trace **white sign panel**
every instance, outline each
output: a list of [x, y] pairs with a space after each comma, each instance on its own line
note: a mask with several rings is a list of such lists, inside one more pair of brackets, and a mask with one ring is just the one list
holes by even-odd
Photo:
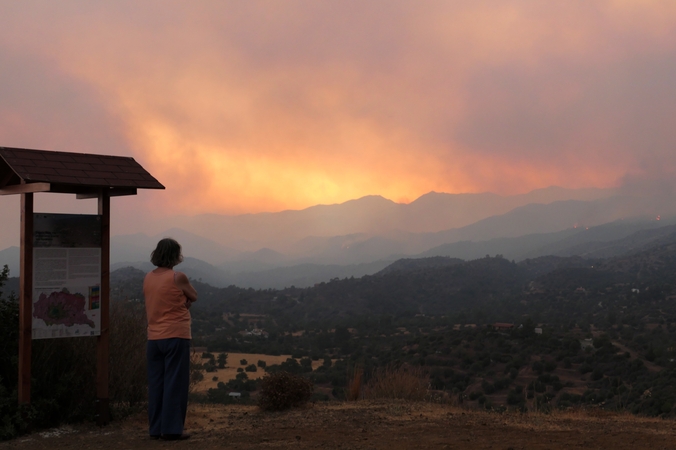
[[101, 217], [95, 215], [49, 214], [35, 213], [34, 218], [33, 282], [33, 313], [32, 338], [37, 339], [100, 335], [101, 234]]

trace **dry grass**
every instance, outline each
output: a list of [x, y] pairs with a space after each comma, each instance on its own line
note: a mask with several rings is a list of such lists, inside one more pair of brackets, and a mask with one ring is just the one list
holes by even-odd
[[363, 375], [363, 369], [359, 367], [355, 367], [351, 376], [348, 382], [348, 386], [346, 392], [346, 399], [349, 401], [355, 401], [360, 399], [362, 389]]
[[147, 338], [145, 310], [136, 305], [121, 302], [111, 302], [110, 307], [110, 397], [112, 403], [133, 405], [146, 400], [147, 392], [146, 359], [146, 346]]
[[202, 365], [202, 354], [197, 352], [192, 347], [190, 358], [190, 369], [189, 392], [192, 393], [197, 390], [199, 384], [204, 381], [205, 375], [205, 371]]
[[376, 369], [373, 373], [371, 378], [364, 388], [363, 396], [367, 399], [398, 399], [418, 401], [424, 400], [428, 393], [429, 379], [429, 375], [423, 368], [414, 366], [404, 365], [400, 366], [389, 366]]

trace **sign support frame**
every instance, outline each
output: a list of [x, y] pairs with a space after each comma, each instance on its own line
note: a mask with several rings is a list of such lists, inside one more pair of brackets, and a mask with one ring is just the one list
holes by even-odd
[[96, 382], [97, 398], [97, 424], [102, 426], [110, 422], [109, 397], [109, 360], [110, 325], [109, 308], [110, 280], [110, 193], [106, 190], [102, 190], [98, 197], [98, 213], [101, 217], [101, 331], [97, 339], [97, 378]]
[[18, 400], [20, 405], [29, 404], [31, 397], [31, 374], [32, 328], [33, 280], [33, 233], [34, 193], [21, 193], [20, 268], [19, 340], [19, 349]]

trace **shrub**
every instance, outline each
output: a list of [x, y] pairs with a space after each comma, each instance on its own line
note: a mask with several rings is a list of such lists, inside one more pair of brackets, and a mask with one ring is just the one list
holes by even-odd
[[243, 380], [248, 380], [248, 376], [245, 372], [241, 372], [237, 374], [235, 378], [236, 380], [240, 380], [245, 381]]
[[508, 405], [517, 405], [523, 403], [523, 395], [522, 393], [518, 393], [514, 390], [510, 390], [507, 396], [507, 401]]
[[245, 369], [246, 372], [256, 372], [257, 370], [257, 369], [256, 365], [252, 364], [249, 364]]
[[273, 374], [268, 374], [261, 380], [260, 387], [259, 407], [265, 411], [278, 411], [302, 405], [308, 402], [312, 396], [313, 392], [313, 386], [310, 381], [300, 376], [281, 371]]
[[604, 373], [603, 372], [602, 368], [598, 367], [593, 371], [592, 376], [592, 380], [597, 381], [603, 378]]
[[257, 362], [257, 366], [264, 369], [266, 368], [266, 362], [262, 360], [260, 360]]
[[398, 367], [390, 366], [379, 368], [374, 371], [364, 390], [364, 398], [375, 399], [387, 398], [392, 399], [423, 400], [427, 394], [429, 383], [429, 375], [424, 369], [418, 366], [413, 366], [403, 365]]
[[498, 391], [505, 389], [511, 384], [511, 380], [508, 378], [502, 378], [497, 380], [493, 383], [495, 390]]
[[551, 361], [547, 361], [544, 365], [544, 370], [548, 372], [552, 372], [553, 371], [557, 368], [557, 364], [555, 362]]
[[495, 392], [495, 388], [494, 385], [485, 380], [483, 381], [482, 382], [482, 388], [484, 393], [489, 395]]
[[311, 359], [306, 357], [307, 358], [302, 358], [300, 361], [300, 366], [302, 367], [302, 371], [305, 372], [312, 372], [312, 361]]
[[227, 361], [228, 354], [226, 353], [220, 353], [218, 356], [217, 360], [218, 362], [218, 368], [225, 368]]
[[193, 392], [197, 384], [204, 379], [204, 375], [205, 369], [201, 362], [202, 358], [199, 354], [193, 351], [191, 354], [190, 365], [190, 371], [189, 392]]
[[128, 302], [119, 301], [110, 303], [110, 400], [113, 405], [131, 407], [146, 400], [147, 392], [146, 357], [147, 325], [145, 314], [145, 308], [138, 304]]
[[240, 363], [242, 366], [246, 366], [248, 363], [249, 362], [245, 359], [241, 359], [240, 362]]
[[540, 375], [542, 374], [545, 369], [545, 368], [544, 364], [540, 361], [535, 361], [532, 366], [532, 370]]

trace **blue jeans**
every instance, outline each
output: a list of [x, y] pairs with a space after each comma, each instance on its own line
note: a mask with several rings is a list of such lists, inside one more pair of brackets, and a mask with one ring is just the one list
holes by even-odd
[[149, 434], [153, 436], [169, 434], [182, 434], [187, 410], [190, 366], [190, 339], [170, 338], [169, 339], [153, 340], [147, 341], [148, 402], [149, 427]]

